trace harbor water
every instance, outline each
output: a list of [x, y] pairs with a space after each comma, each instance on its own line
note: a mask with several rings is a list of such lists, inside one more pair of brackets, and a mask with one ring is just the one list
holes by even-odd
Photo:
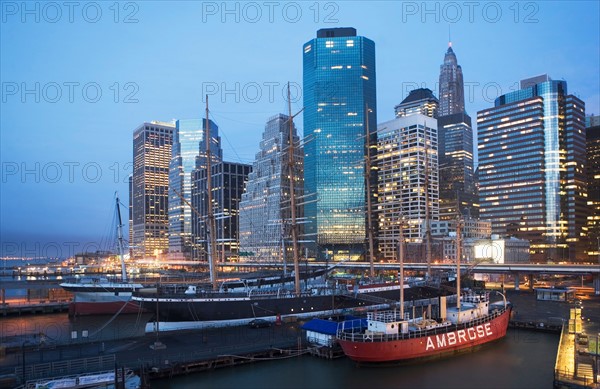
[[394, 364], [370, 366], [359, 365], [345, 358], [330, 360], [321, 359], [309, 355], [262, 362], [230, 368], [226, 368], [151, 382], [153, 389], [232, 388], [438, 388], [552, 388], [554, 367], [559, 339], [557, 334], [510, 329], [504, 339], [484, 346], [477, 351], [436, 360], [409, 364]]

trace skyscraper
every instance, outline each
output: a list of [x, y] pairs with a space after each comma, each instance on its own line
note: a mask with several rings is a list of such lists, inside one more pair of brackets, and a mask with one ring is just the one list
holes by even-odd
[[[366, 197], [369, 192], [375, 204], [374, 189], [377, 181], [374, 171], [368, 172], [369, 189], [365, 183], [365, 158], [368, 147], [376, 147], [376, 91], [375, 48], [374, 42], [362, 36], [357, 36], [355, 28], [331, 28], [318, 30], [316, 38], [304, 44], [303, 49], [304, 134], [305, 140], [305, 194], [316, 194], [318, 201], [305, 204], [306, 238], [315, 240], [310, 253], [322, 259], [326, 254], [329, 258], [357, 259], [364, 254], [367, 228]], [[370, 137], [366, 136], [365, 125], [369, 126]]]
[[439, 88], [439, 99], [440, 103], [439, 112], [439, 116], [443, 116], [465, 112], [464, 90], [463, 75], [461, 66], [457, 64], [457, 59], [450, 41], [443, 63], [440, 67]]
[[455, 219], [458, 214], [468, 217], [479, 217], [479, 207], [474, 173], [473, 136], [471, 117], [463, 112], [438, 117], [439, 156], [440, 180], [440, 218], [444, 220]]
[[587, 162], [586, 171], [588, 187], [588, 196], [587, 200], [588, 210], [587, 223], [588, 245], [588, 261], [596, 263], [600, 263], [600, 122], [597, 116], [588, 116], [586, 122], [591, 124], [586, 129], [586, 142]]
[[[217, 251], [216, 258], [219, 261], [224, 261], [230, 258], [238, 256], [239, 242], [239, 205], [251, 169], [251, 165], [224, 161], [212, 166], [212, 176], [213, 198], [216, 229], [216, 247]], [[201, 188], [206, 188], [206, 180], [203, 174], [206, 170], [203, 170], [197, 182], [197, 187]], [[203, 197], [200, 197], [199, 202], [202, 208], [206, 204], [202, 202]]]
[[379, 250], [384, 258], [397, 258], [397, 248], [401, 227], [404, 222], [403, 237], [409, 243], [423, 243], [426, 236], [428, 217], [430, 222], [439, 220], [438, 199], [439, 188], [437, 154], [438, 147], [437, 138], [437, 121], [433, 118], [420, 114], [412, 114], [379, 124], [377, 132], [378, 136], [377, 156], [378, 180]]
[[135, 130], [133, 136], [133, 157], [134, 165], [131, 190], [132, 204], [132, 238], [130, 243], [134, 257], [144, 257], [157, 256], [165, 253], [168, 249], [168, 206], [169, 164], [171, 159], [174, 125], [170, 123], [154, 121], [144, 123]]
[[[191, 185], [191, 204], [200, 215], [192, 211], [191, 218], [191, 230], [192, 258], [206, 260], [207, 246], [207, 234], [208, 228], [206, 224], [208, 212], [207, 197], [206, 168], [207, 170], [207, 153], [206, 140], [203, 134], [199, 144], [199, 150], [195, 160], [195, 168], [192, 172]], [[221, 139], [218, 132], [218, 127], [212, 120], [208, 120], [210, 135], [209, 143], [211, 162], [213, 172], [215, 171], [214, 167], [223, 161], [223, 154], [221, 146]], [[204, 118], [201, 124], [203, 133], [206, 132], [206, 126], [207, 122]], [[214, 206], [214, 184], [213, 187], [213, 212], [217, 213]]]
[[521, 89], [498, 97], [495, 101], [495, 106], [478, 112], [479, 165], [481, 217], [492, 221], [493, 233], [513, 235], [531, 242], [531, 258], [534, 262], [580, 260], [584, 258], [581, 239], [586, 218], [585, 151], [585, 135], [584, 124], [585, 110], [583, 101], [572, 95], [567, 95], [567, 82], [552, 80], [546, 75], [521, 81]]
[[[169, 181], [169, 254], [170, 258], [190, 259], [192, 251], [192, 210], [182, 197], [191, 204], [192, 182], [192, 174], [198, 158], [205, 158], [206, 148], [203, 141], [205, 133], [205, 119], [184, 119], [177, 120], [173, 138], [172, 156], [170, 164]], [[218, 128], [214, 122], [210, 121], [211, 128], [218, 134]]]
[[473, 145], [473, 134], [470, 116], [465, 112], [464, 86], [462, 68], [458, 63], [450, 41], [443, 63], [440, 67], [439, 86], [439, 95], [440, 105], [438, 119], [439, 157], [440, 179], [440, 218], [444, 220], [455, 219], [460, 214], [469, 217], [478, 217], [479, 213], [478, 202], [476, 196], [476, 186], [474, 178]]
[[395, 108], [395, 113], [396, 117], [408, 116], [417, 113], [434, 118], [438, 118], [439, 103], [438, 99], [434, 96], [432, 91], [427, 88], [421, 88], [410, 91], [408, 96], [399, 104]]
[[[239, 223], [240, 227], [240, 246], [242, 251], [253, 253], [253, 257], [258, 260], [272, 261], [285, 255], [283, 248], [287, 246], [285, 240], [289, 235], [290, 204], [289, 161], [289, 116], [279, 114], [270, 118], [266, 124], [260, 144], [260, 150], [256, 155], [244, 194], [240, 203]], [[303, 162], [303, 150], [296, 146], [294, 160], [295, 171], [294, 176], [297, 183], [295, 186], [296, 198], [301, 197], [303, 190], [303, 176], [302, 172]], [[295, 127], [293, 133], [294, 144], [299, 141]]]

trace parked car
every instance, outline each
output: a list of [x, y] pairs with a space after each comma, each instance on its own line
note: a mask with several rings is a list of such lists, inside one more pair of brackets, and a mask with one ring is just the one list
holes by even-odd
[[270, 327], [272, 323], [264, 319], [252, 319], [248, 324], [250, 328], [261, 328]]

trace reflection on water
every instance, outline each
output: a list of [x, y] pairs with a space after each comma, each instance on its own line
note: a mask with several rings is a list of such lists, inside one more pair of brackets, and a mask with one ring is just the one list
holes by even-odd
[[334, 360], [325, 360], [310, 356], [305, 356], [283, 360], [264, 362], [230, 368], [226, 368], [152, 382], [152, 388], [164, 389], [169, 388], [183, 389], [188, 388], [235, 388], [250, 387], [273, 388], [371, 388], [375, 387], [404, 388], [551, 388], [553, 383], [553, 374], [555, 358], [559, 339], [559, 335], [519, 330], [509, 330], [507, 337], [497, 342], [483, 346], [480, 350], [439, 360], [416, 363], [379, 366], [359, 366], [345, 358]]
[[46, 343], [55, 344], [67, 343], [76, 340], [101, 341], [135, 337], [144, 335], [145, 325], [150, 318], [151, 314], [123, 314], [116, 316], [105, 315], [85, 316], [70, 318], [64, 313], [29, 316], [7, 317], [0, 319], [0, 343], [6, 343], [28, 341], [33, 344], [42, 341]]

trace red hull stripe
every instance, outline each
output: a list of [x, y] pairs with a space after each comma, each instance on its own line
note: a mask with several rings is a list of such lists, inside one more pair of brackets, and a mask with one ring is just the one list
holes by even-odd
[[509, 309], [501, 315], [488, 322], [464, 329], [441, 334], [435, 334], [414, 338], [385, 341], [362, 341], [338, 340], [346, 355], [353, 360], [360, 362], [387, 362], [434, 357], [474, 347], [505, 337], [511, 310]]

